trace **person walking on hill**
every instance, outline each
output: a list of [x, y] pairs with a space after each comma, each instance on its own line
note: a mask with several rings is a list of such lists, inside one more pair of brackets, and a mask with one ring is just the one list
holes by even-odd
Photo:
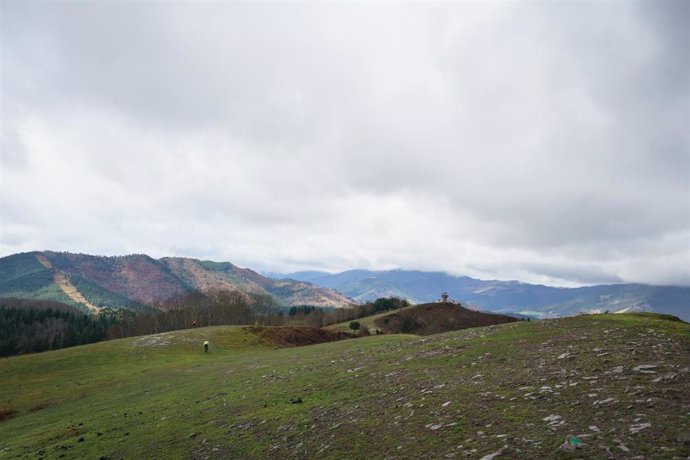
[[206, 339], [203, 343], [204, 351], [207, 352], [208, 352], [209, 345], [209, 341], [207, 340]]

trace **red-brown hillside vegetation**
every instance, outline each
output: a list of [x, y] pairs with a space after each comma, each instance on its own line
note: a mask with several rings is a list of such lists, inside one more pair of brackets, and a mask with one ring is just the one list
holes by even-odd
[[58, 301], [93, 310], [104, 307], [133, 309], [139, 311], [149, 309], [165, 310], [183, 305], [193, 295], [212, 296], [220, 292], [229, 293], [249, 303], [259, 301], [285, 306], [306, 305], [337, 308], [350, 305], [352, 300], [336, 292], [307, 283], [288, 279], [276, 280], [265, 277], [249, 269], [240, 268], [228, 262], [217, 262], [183, 258], [169, 258], [155, 259], [143, 254], [110, 257], [62, 252], [45, 251], [17, 254], [0, 258], [0, 297], [12, 297]]
[[247, 331], [276, 346], [283, 347], [293, 347], [311, 345], [320, 343], [331, 342], [355, 337], [354, 335], [346, 332], [340, 332], [327, 330], [314, 327], [267, 327], [249, 326], [244, 328]]
[[404, 311], [391, 314], [375, 320], [376, 327], [385, 333], [412, 333], [420, 335], [429, 335], [454, 330], [513, 322], [518, 321], [516, 318], [504, 315], [480, 312], [467, 309], [457, 304], [449, 303], [431, 303], [422, 304]]
[[61, 270], [71, 276], [80, 276], [95, 283], [111, 292], [121, 295], [131, 300], [147, 304], [151, 304], [181, 297], [192, 292], [191, 288], [183, 283], [159, 262], [146, 255], [133, 255], [118, 257], [107, 257], [46, 251], [43, 253], [50, 261], [55, 268]]

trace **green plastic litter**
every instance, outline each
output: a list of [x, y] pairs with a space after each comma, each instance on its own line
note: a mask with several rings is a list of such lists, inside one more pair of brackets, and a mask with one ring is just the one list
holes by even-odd
[[567, 440], [568, 444], [575, 447], [581, 447], [583, 443], [582, 443], [581, 439], [575, 436], [569, 436]]

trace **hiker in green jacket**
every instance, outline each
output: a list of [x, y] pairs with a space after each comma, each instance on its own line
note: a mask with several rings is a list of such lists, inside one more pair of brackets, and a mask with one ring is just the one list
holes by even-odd
[[205, 352], [208, 352], [209, 345], [209, 341], [207, 340], [206, 339], [203, 343], [203, 345]]

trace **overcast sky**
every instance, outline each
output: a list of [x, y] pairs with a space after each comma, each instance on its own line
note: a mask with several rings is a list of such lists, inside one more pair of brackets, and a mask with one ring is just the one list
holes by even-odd
[[98, 2], [0, 0], [1, 73], [0, 254], [47, 249], [107, 255], [144, 253], [157, 257], [172, 255], [228, 261], [258, 270], [287, 272], [304, 269], [339, 271], [353, 268], [438, 270], [482, 278], [514, 279], [565, 286], [617, 282], [690, 285], [690, 76], [689, 47], [690, 1], [382, 3]]

